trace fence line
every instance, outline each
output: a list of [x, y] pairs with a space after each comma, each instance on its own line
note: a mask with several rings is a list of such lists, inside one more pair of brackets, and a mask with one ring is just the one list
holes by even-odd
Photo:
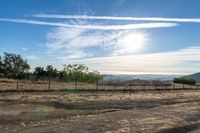
[[57, 90], [55, 91], [62, 90], [74, 90], [72, 89], [81, 90], [99, 90], [97, 91], [105, 90], [127, 91], [150, 90], [185, 90], [183, 89], [189, 90], [187, 89], [193, 90], [197, 89], [196, 90], [200, 89], [199, 85], [198, 84], [194, 85], [179, 84], [160, 82], [162, 83], [149, 83], [145, 82], [141, 83], [116, 83], [118, 82], [112, 83], [105, 82], [95, 83], [77, 83], [77, 85], [73, 82], [55, 82], [45, 81], [41, 82], [37, 81], [31, 81], [23, 80], [19, 81], [11, 80], [0, 80], [0, 91], [12, 90], [21, 91], [37, 90], [41, 91], [46, 90], [44, 91], [50, 90], [48, 91]]

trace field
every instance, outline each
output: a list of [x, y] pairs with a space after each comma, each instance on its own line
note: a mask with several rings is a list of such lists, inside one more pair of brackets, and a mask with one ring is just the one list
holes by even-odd
[[0, 93], [0, 131], [3, 133], [17, 132], [24, 133], [30, 133], [34, 132], [41, 133], [64, 133], [68, 132], [79, 133], [95, 133], [99, 132], [110, 133], [150, 133], [155, 132], [160, 133], [173, 132], [171, 133], [184, 132], [200, 132], [200, 108], [199, 104], [200, 98], [200, 90], [178, 90], [158, 91], [153, 91], [123, 92], [117, 91], [113, 92], [97, 91], [74, 91], [52, 92], [6, 92]]
[[200, 85], [190, 85], [176, 84], [169, 82], [153, 83], [137, 82], [137, 81], [130, 83], [107, 83], [105, 82], [97, 84], [95, 83], [77, 83], [77, 88], [73, 82], [65, 83], [67, 82], [55, 82], [51, 81], [50, 86], [48, 82], [49, 81], [40, 82], [23, 80], [19, 81], [18, 88], [17, 90], [17, 88], [16, 81], [11, 79], [0, 79], [0, 92], [3, 91], [11, 91], [9, 92], [16, 91], [43, 91], [52, 90], [50, 91], [56, 90], [54, 91], [61, 90], [74, 90], [75, 88], [81, 90], [118, 90], [124, 91], [128, 90], [132, 91], [139, 90], [180, 90], [188, 89], [190, 90], [192, 89], [196, 90], [200, 90]]

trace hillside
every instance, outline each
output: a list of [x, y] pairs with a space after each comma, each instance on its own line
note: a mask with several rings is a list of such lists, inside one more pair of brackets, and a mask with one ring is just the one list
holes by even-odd
[[177, 77], [179, 77], [182, 75], [162, 75], [146, 74], [142, 74], [138, 75], [104, 75], [104, 81], [116, 80], [119, 81], [125, 81], [137, 79], [144, 80], [159, 80], [163, 81], [172, 80]]
[[197, 73], [189, 75], [183, 76], [185, 78], [191, 78], [195, 80], [199, 83], [200, 83], [200, 72], [198, 73]]

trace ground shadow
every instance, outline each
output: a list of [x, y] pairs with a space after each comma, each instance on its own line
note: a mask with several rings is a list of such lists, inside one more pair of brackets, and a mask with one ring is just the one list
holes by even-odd
[[[169, 129], [167, 129], [157, 132], [158, 133], [187, 133], [191, 131], [195, 131], [196, 129], [200, 129], [200, 124], [198, 123], [199, 124], [194, 124], [181, 126]], [[200, 131], [195, 132], [197, 133]]]

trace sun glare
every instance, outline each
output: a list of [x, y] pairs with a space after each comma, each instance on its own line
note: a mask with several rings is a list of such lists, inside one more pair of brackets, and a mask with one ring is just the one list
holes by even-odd
[[129, 54], [138, 52], [142, 49], [144, 45], [147, 40], [146, 35], [143, 33], [129, 33], [125, 35], [120, 39], [120, 49], [119, 53], [122, 53], [120, 54], [124, 53]]

